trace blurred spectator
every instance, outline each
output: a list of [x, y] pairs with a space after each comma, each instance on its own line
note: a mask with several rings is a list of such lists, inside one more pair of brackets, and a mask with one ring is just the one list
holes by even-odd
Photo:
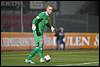
[[64, 29], [65, 28], [61, 27], [60, 28], [57, 32], [56, 30], [55, 37], [56, 35], [56, 39], [57, 49], [56, 47], [57, 50], [62, 49], [64, 50], [65, 49], [65, 45], [64, 38], [65, 37], [64, 33]]

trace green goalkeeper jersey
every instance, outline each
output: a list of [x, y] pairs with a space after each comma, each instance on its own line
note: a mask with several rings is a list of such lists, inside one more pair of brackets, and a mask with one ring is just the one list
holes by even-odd
[[37, 34], [38, 32], [42, 34], [40, 35], [43, 35], [43, 33], [45, 25], [50, 28], [51, 28], [51, 24], [49, 23], [50, 19], [48, 14], [46, 13], [48, 12], [41, 12], [37, 17], [32, 20], [32, 24], [35, 24], [36, 26], [36, 30]]

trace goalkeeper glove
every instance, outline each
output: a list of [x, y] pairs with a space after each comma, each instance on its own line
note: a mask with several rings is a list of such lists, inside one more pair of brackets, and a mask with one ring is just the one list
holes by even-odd
[[32, 30], [36, 30], [36, 27], [34, 23], [32, 26]]
[[55, 30], [53, 26], [51, 26], [51, 31], [54, 32], [54, 30]]

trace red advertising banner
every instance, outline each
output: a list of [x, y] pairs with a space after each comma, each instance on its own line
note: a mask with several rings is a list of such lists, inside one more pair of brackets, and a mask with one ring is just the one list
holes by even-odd
[[[34, 35], [32, 33], [28, 33], [14, 32], [2, 32], [1, 35], [1, 51], [6, 50], [31, 50], [34, 46], [35, 48]], [[78, 48], [76, 49], [87, 48], [99, 48], [99, 33], [65, 33], [65, 37], [64, 40], [66, 45], [65, 48], [68, 49], [74, 49]], [[47, 49], [56, 49], [56, 36], [55, 38], [54, 33], [45, 33], [44, 36], [44, 47], [42, 48]]]

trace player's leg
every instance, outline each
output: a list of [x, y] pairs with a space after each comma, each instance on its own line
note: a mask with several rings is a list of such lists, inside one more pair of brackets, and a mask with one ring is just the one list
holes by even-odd
[[63, 47], [60, 48], [64, 50], [65, 48], [65, 43], [62, 39], [61, 41], [61, 44], [59, 44]]
[[58, 51], [59, 47], [59, 43], [57, 38], [56, 40], [56, 48]]
[[65, 48], [65, 42], [63, 40], [63, 51]]
[[31, 53], [26, 57], [28, 58], [24, 61], [27, 62], [34, 64], [34, 62], [32, 62], [32, 58], [35, 56], [39, 49], [39, 47], [37, 45], [36, 48], [33, 48]]
[[44, 62], [44, 58], [43, 51], [43, 43], [42, 39], [39, 43], [39, 48], [38, 52], [40, 57], [40, 62]]
[[37, 45], [36, 48], [33, 48], [32, 51], [27, 57], [28, 60], [32, 60], [32, 56], [33, 58], [39, 49], [39, 47]]
[[27, 59], [30, 60], [32, 60], [32, 56], [33, 58], [38, 51], [40, 58], [40, 62], [44, 62], [43, 56], [44, 58], [43, 51], [43, 45], [42, 41], [40, 41], [37, 43], [37, 47], [32, 49], [32, 52], [28, 55]]
[[38, 36], [37, 36], [35, 31], [33, 32], [34, 36], [34, 38], [36, 45], [35, 43], [36, 47], [37, 48], [33, 48], [31, 53], [27, 56], [27, 59], [26, 58], [25, 62], [29, 62], [26, 60], [31, 60], [30, 61], [31, 63], [32, 59], [32, 56], [33, 58], [39, 49], [39, 42], [38, 44], [39, 40]]
[[62, 40], [58, 39], [58, 50], [60, 50], [61, 41]]

